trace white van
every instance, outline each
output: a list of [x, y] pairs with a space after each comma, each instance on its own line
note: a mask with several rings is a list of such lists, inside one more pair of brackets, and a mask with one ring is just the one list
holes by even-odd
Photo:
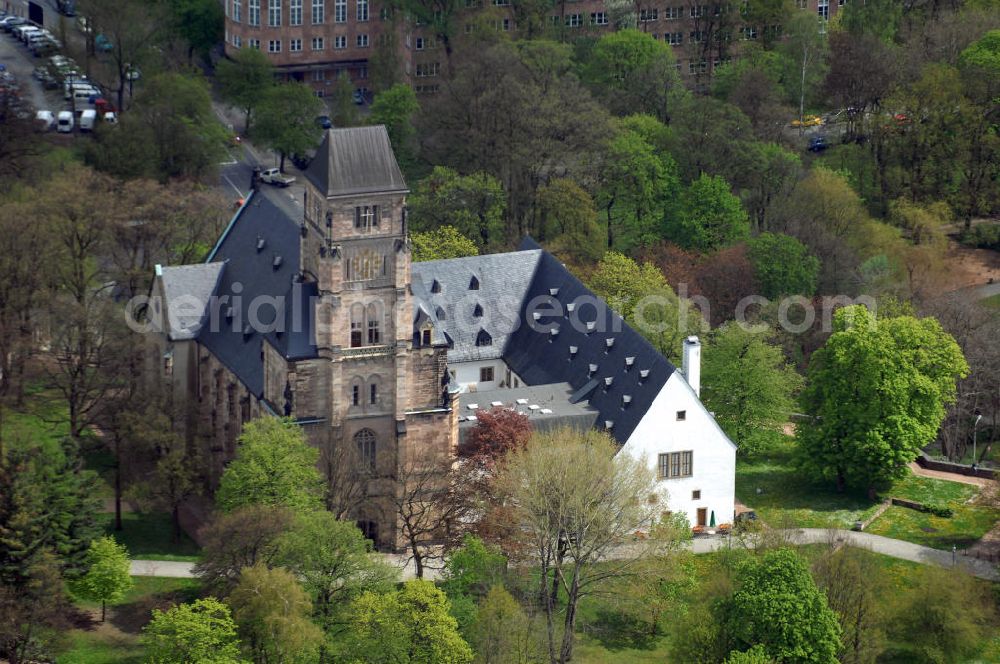
[[10, 33], [17, 39], [23, 41], [26, 34], [30, 34], [34, 32], [40, 32], [39, 28], [30, 24], [23, 25], [20, 25], [14, 28]]
[[110, 125], [114, 125], [118, 123], [117, 114], [113, 111], [109, 111], [104, 114], [103, 118], [106, 123]]
[[55, 126], [56, 120], [52, 112], [47, 110], [41, 110], [36, 113], [36, 124], [40, 132], [51, 131]]
[[88, 105], [92, 104], [92, 99], [101, 96], [101, 92], [95, 88], [74, 88], [72, 98], [74, 106], [78, 107], [84, 105]]
[[18, 37], [22, 42], [26, 44], [31, 36], [35, 35], [44, 34], [45, 31], [41, 28], [34, 26], [27, 26], [19, 31]]
[[72, 97], [73, 90], [82, 89], [91, 89], [95, 87], [93, 84], [84, 77], [75, 77], [71, 83], [69, 78], [64, 80], [64, 98], [68, 100]]
[[72, 132], [74, 125], [73, 113], [70, 111], [62, 111], [58, 113], [57, 130], [60, 133], [68, 133]]
[[79, 119], [79, 128], [81, 132], [88, 132], [93, 130], [96, 122], [97, 116], [96, 110], [92, 109], [87, 109], [82, 112]]

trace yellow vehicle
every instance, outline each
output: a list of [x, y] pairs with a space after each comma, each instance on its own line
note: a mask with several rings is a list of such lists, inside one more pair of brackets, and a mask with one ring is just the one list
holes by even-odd
[[819, 116], [813, 115], [806, 115], [802, 120], [796, 119], [791, 122], [789, 125], [796, 128], [803, 127], [822, 126], [823, 120]]

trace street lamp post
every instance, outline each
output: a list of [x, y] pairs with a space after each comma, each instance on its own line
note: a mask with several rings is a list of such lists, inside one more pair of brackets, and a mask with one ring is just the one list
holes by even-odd
[[973, 466], [975, 467], [977, 463], [977, 429], [980, 422], [982, 418], [982, 414], [977, 410], [975, 411], [976, 417], [973, 428]]

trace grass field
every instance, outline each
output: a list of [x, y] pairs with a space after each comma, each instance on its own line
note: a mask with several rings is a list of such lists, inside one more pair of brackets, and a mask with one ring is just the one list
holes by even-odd
[[[837, 493], [832, 486], [810, 482], [793, 467], [794, 440], [788, 436], [776, 441], [767, 451], [752, 459], [739, 459], [737, 464], [736, 493], [739, 500], [754, 509], [765, 523], [777, 527], [814, 527], [851, 528], [854, 522], [869, 518], [879, 505], [858, 492]], [[1000, 509], [970, 502], [980, 490], [975, 486], [944, 480], [919, 477], [909, 474], [881, 494], [930, 504], [950, 507], [955, 513], [951, 518], [938, 517], [906, 508], [893, 506], [871, 524], [867, 531], [940, 549], [966, 548], [985, 534], [1000, 518]]]
[[114, 515], [110, 513], [98, 514], [98, 519], [103, 525], [107, 534], [114, 536], [117, 541], [126, 546], [132, 558], [138, 559], [178, 561], [199, 561], [199, 548], [187, 535], [182, 533], [181, 542], [175, 543], [171, 542], [172, 526], [170, 515], [163, 513], [137, 513], [127, 512], [122, 515], [123, 531], [114, 531]]
[[197, 580], [142, 577], [133, 577], [135, 585], [121, 605], [109, 609], [107, 622], [99, 623], [99, 606], [93, 603], [78, 602], [86, 617], [66, 635], [66, 641], [61, 653], [56, 658], [57, 664], [138, 664], [143, 661], [143, 651], [140, 640], [141, 629], [149, 621], [153, 608], [165, 609], [176, 603], [189, 601], [197, 597], [200, 591]]

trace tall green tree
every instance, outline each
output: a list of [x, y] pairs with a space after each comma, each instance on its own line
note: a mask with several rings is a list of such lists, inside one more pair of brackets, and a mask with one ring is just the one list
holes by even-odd
[[730, 323], [714, 331], [704, 359], [704, 374], [702, 398], [726, 433], [744, 455], [751, 455], [759, 450], [768, 432], [780, 432], [794, 408], [796, 392], [803, 386], [803, 378], [787, 363], [781, 348], [768, 342], [766, 333], [750, 331], [736, 323]]
[[740, 198], [749, 214], [755, 232], [763, 232], [768, 230], [775, 215], [775, 209], [784, 202], [801, 170], [801, 163], [797, 155], [775, 143], [767, 143], [756, 142], [748, 145], [744, 158], [745, 165], [744, 176], [741, 180]]
[[794, 13], [783, 31], [785, 36], [777, 48], [786, 62], [784, 78], [789, 95], [798, 108], [799, 120], [803, 118], [807, 104], [814, 99], [823, 81], [827, 67], [826, 57], [827, 51], [826, 31], [821, 30], [822, 20], [814, 13], [806, 11], [799, 11]]
[[263, 417], [245, 424], [236, 456], [223, 473], [216, 496], [216, 503], [224, 512], [252, 504], [282, 506], [297, 510], [310, 510], [322, 508], [323, 480], [317, 468], [319, 452], [306, 442], [301, 428], [290, 420], [271, 417]]
[[731, 193], [728, 183], [721, 177], [702, 174], [698, 179], [692, 182], [684, 192], [677, 212], [667, 223], [667, 236], [682, 247], [703, 252], [708, 252], [731, 245], [748, 236], [749, 232], [748, 217], [738, 198]]
[[332, 122], [335, 127], [350, 127], [358, 123], [358, 113], [353, 100], [354, 88], [349, 76], [344, 70], [335, 80], [331, 90], [331, 102]]
[[610, 140], [606, 154], [597, 201], [603, 213], [607, 239], [607, 248], [622, 251], [654, 242], [662, 234], [662, 224], [668, 201], [677, 193], [679, 186], [677, 175], [641, 135], [626, 129]]
[[809, 253], [807, 248], [799, 240], [784, 234], [763, 233], [747, 242], [748, 255], [765, 297], [774, 298], [789, 295], [812, 296], [816, 291], [820, 266], [819, 259]]
[[506, 240], [503, 219], [506, 203], [506, 199], [501, 182], [483, 171], [464, 176], [449, 168], [437, 166], [429, 176], [417, 183], [408, 201], [411, 222], [414, 231], [428, 231], [447, 225], [453, 226], [461, 234], [473, 240], [481, 251], [500, 248]]
[[291, 572], [279, 568], [271, 569], [259, 564], [242, 570], [240, 580], [227, 599], [245, 650], [255, 664], [314, 664], [318, 662], [319, 650], [324, 638], [321, 629], [310, 620], [311, 606], [308, 596]]
[[101, 602], [101, 622], [106, 619], [106, 605], [120, 603], [133, 585], [130, 568], [131, 564], [127, 549], [122, 545], [118, 544], [113, 537], [106, 536], [92, 541], [87, 557], [88, 569], [77, 585], [78, 592], [88, 599]]
[[352, 619], [348, 634], [342, 644], [352, 661], [366, 663], [396, 662], [400, 664], [467, 664], [473, 661], [473, 651], [458, 633], [456, 620], [449, 614], [447, 597], [430, 582], [415, 579], [404, 584], [400, 590], [386, 594], [366, 593], [353, 602], [350, 613]]
[[219, 83], [223, 97], [229, 102], [238, 106], [244, 113], [244, 124], [243, 133], [248, 134], [251, 128], [253, 112], [261, 101], [264, 93], [268, 87], [275, 84], [274, 69], [266, 55], [258, 49], [250, 48], [238, 49], [232, 59], [222, 59], [216, 67], [216, 77]]
[[748, 557], [737, 563], [735, 576], [738, 584], [731, 598], [718, 607], [717, 611], [734, 650], [744, 650], [760, 645], [775, 661], [823, 664], [835, 663], [840, 644], [841, 631], [836, 615], [829, 607], [825, 597], [815, 584], [804, 561], [793, 550], [779, 549], [754, 557]]
[[657, 267], [651, 263], [639, 264], [623, 254], [614, 251], [604, 254], [589, 281], [590, 288], [605, 301], [667, 358], [679, 361], [682, 340], [688, 335], [699, 333], [704, 329], [705, 323], [700, 312], [690, 306], [689, 302], [678, 297]]
[[176, 605], [165, 611], [153, 608], [151, 621], [143, 628], [143, 641], [146, 652], [146, 661], [152, 664], [192, 664], [196, 662], [212, 662], [216, 664], [247, 664], [241, 657], [237, 629], [228, 606], [211, 596], [193, 602]]
[[537, 230], [537, 239], [545, 242], [548, 249], [558, 255], [565, 254], [580, 262], [586, 262], [598, 259], [605, 250], [604, 230], [600, 225], [593, 198], [579, 185], [569, 178], [554, 178], [538, 190], [537, 204], [540, 220]]
[[485, 664], [523, 664], [542, 660], [531, 621], [513, 596], [500, 585], [494, 585], [478, 606], [474, 623], [472, 627], [472, 643], [478, 656], [476, 661]]
[[599, 39], [590, 52], [584, 67], [584, 79], [612, 112], [621, 115], [636, 113], [647, 113], [664, 122], [670, 119], [673, 98], [682, 95], [684, 90], [676, 67], [672, 47], [664, 41], [657, 40], [647, 33], [632, 29], [625, 29], [608, 33]]
[[308, 85], [301, 83], [285, 83], [269, 87], [263, 92], [255, 128], [255, 138], [264, 145], [278, 152], [280, 156], [280, 168], [283, 172], [286, 156], [296, 154], [303, 154], [318, 143], [320, 132], [315, 119], [324, 107]]
[[377, 94], [371, 106], [370, 123], [385, 125], [392, 146], [401, 166], [405, 169], [412, 167], [415, 149], [413, 144], [415, 130], [412, 119], [420, 107], [413, 89], [409, 85], [398, 83]]
[[848, 484], [871, 489], [903, 475], [922, 447], [933, 441], [945, 415], [945, 407], [955, 399], [956, 380], [968, 374], [968, 366], [956, 341], [932, 318], [919, 319], [908, 316], [879, 319], [860, 304], [840, 309], [834, 315], [832, 336], [812, 357], [802, 403], [811, 418], [801, 426], [799, 436], [802, 468], [815, 476], [835, 482], [840, 491]]
[[314, 617], [317, 623], [329, 634], [345, 622], [344, 611], [353, 599], [365, 592], [384, 592], [390, 590], [398, 577], [398, 571], [372, 553], [372, 542], [366, 538], [355, 524], [337, 520], [332, 513], [323, 510], [297, 514], [290, 529], [278, 538], [276, 561], [278, 565], [294, 573], [311, 598]]
[[203, 57], [207, 57], [212, 48], [217, 44], [221, 43], [224, 37], [224, 24], [225, 18], [223, 6], [213, 0], [177, 0], [170, 5], [173, 16], [173, 30], [188, 42], [188, 60], [191, 61], [196, 51]]
[[411, 234], [412, 250], [412, 259], [416, 262], [473, 256], [480, 254], [478, 248], [474, 242], [457, 230], [454, 226], [446, 225], [424, 232], [415, 232]]
[[73, 615], [72, 606], [66, 594], [58, 560], [51, 552], [46, 550], [35, 556], [22, 577], [15, 585], [7, 582], [0, 583], [0, 656], [11, 664], [27, 664], [31, 662], [52, 661], [55, 647], [59, 645], [60, 638], [70, 627], [68, 616]]

